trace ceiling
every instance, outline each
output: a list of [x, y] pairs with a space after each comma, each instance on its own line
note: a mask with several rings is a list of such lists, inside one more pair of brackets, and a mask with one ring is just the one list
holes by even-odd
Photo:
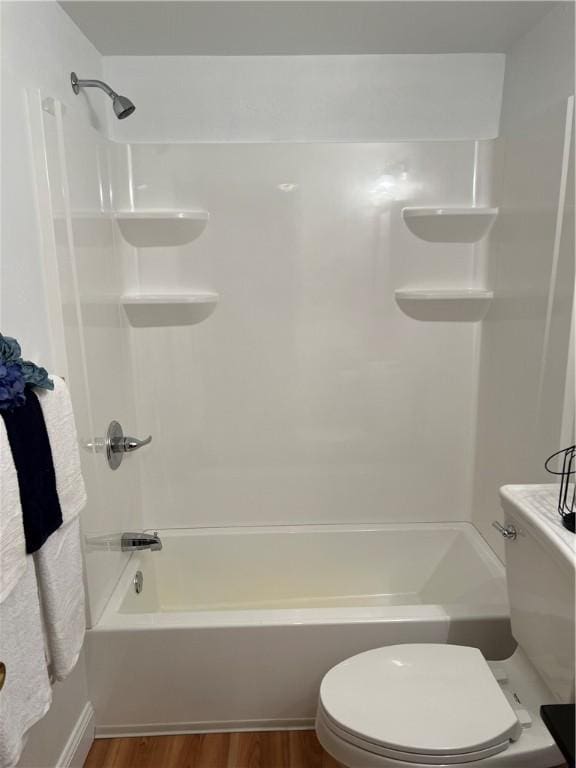
[[242, 0], [193, 2], [174, 2], [170, 0], [82, 0], [59, 3], [103, 55], [239, 55], [264, 54], [481, 53], [506, 52], [512, 44], [558, 3], [548, 1], [466, 0], [432, 0], [362, 1], [273, 0], [249, 2]]

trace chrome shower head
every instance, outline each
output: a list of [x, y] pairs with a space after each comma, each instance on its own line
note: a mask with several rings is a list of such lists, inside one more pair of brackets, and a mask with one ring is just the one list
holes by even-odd
[[90, 87], [96, 87], [102, 89], [112, 99], [114, 111], [118, 119], [123, 119], [129, 116], [135, 111], [135, 107], [131, 100], [124, 96], [120, 95], [115, 92], [105, 83], [99, 80], [79, 80], [75, 72], [72, 72], [70, 76], [72, 89], [77, 96], [81, 88]]
[[131, 100], [124, 96], [116, 95], [113, 99], [113, 108], [116, 115], [118, 119], [123, 119], [129, 116], [135, 111], [135, 107]]

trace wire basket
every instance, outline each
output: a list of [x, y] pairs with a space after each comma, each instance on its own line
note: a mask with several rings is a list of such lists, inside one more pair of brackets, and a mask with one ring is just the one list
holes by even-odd
[[[563, 526], [575, 534], [576, 502], [576, 444], [559, 451], [551, 455], [546, 461], [545, 467], [548, 472], [561, 478], [560, 480], [558, 502], [558, 511], [562, 519]], [[556, 458], [558, 461], [556, 468], [551, 468], [551, 464]]]

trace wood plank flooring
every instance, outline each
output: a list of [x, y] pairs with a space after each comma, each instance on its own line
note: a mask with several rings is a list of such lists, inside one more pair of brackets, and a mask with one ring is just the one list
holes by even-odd
[[262, 732], [249, 732], [101, 739], [95, 740], [83, 768], [338, 768], [337, 764], [321, 747], [313, 731], [266, 731]]

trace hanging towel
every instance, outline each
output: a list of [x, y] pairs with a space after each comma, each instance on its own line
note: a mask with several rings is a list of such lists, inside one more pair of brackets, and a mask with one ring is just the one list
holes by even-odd
[[27, 565], [24, 532], [17, 474], [3, 420], [0, 418], [0, 605], [4, 602], [26, 570]]
[[54, 382], [54, 390], [36, 390], [42, 409], [50, 443], [56, 476], [56, 486], [64, 523], [76, 517], [86, 504], [86, 491], [80, 465], [80, 455], [78, 451], [78, 438], [70, 394], [64, 381], [57, 376], [53, 376]]
[[18, 763], [28, 729], [44, 716], [50, 706], [52, 695], [44, 651], [44, 645], [37, 588], [32, 557], [27, 557], [25, 572], [7, 598], [0, 606], [0, 660], [6, 667], [5, 683], [0, 693], [0, 768], [11, 768]]
[[62, 512], [63, 523], [34, 555], [50, 659], [50, 670], [53, 677], [58, 680], [64, 679], [74, 667], [82, 647], [85, 630], [85, 605], [79, 515], [86, 502], [86, 493], [81, 471], [77, 435], [69, 393], [66, 385], [59, 377], [54, 377], [54, 391], [42, 390], [38, 395], [50, 441], [56, 477], [56, 485]]
[[64, 524], [71, 520], [80, 513], [86, 503], [86, 492], [81, 470], [78, 439], [69, 391], [64, 381], [54, 375], [54, 390], [36, 390], [43, 414], [50, 443], [56, 479], [56, 486]]
[[26, 387], [26, 403], [10, 411], [0, 411], [6, 430], [11, 451], [17, 474], [25, 540], [27, 553], [32, 553], [38, 550], [46, 540], [62, 523], [62, 514], [56, 487], [56, 479], [50, 442], [42, 410], [37, 395], [31, 387]]
[[49, 658], [51, 676], [57, 680], [64, 680], [76, 664], [82, 648], [85, 631], [85, 610], [82, 557], [81, 553], [79, 519], [77, 517], [54, 532], [34, 557], [42, 607]]

